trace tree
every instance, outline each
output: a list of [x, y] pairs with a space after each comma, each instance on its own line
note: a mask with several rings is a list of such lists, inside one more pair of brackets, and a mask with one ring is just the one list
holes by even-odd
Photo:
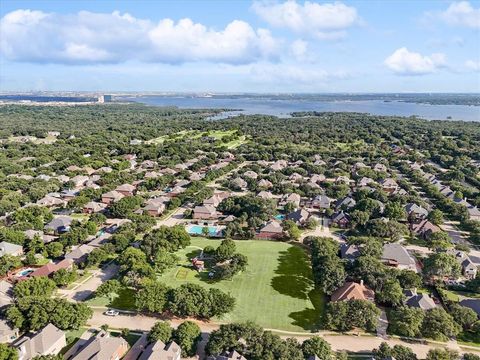
[[417, 360], [416, 356], [411, 349], [405, 346], [399, 345], [395, 345], [392, 349], [386, 342], [382, 342], [378, 348], [373, 350], [374, 358], [377, 360], [385, 360], [393, 358], [397, 360]]
[[444, 221], [444, 215], [442, 211], [438, 209], [433, 209], [428, 215], [428, 220], [434, 224], [437, 225], [441, 225]]
[[459, 356], [458, 352], [454, 351], [455, 350], [446, 349], [434, 348], [436, 349], [431, 349], [427, 354], [426, 360], [457, 360]]
[[195, 323], [191, 321], [185, 321], [178, 326], [173, 332], [173, 338], [176, 343], [181, 347], [182, 351], [182, 357], [190, 357], [194, 356], [196, 352], [197, 344], [201, 339], [201, 330], [199, 326]]
[[339, 331], [347, 331], [356, 328], [361, 328], [370, 331], [375, 331], [377, 324], [380, 312], [373, 302], [362, 300], [348, 300], [350, 301], [331, 302], [327, 304], [325, 327], [328, 329]]
[[5, 360], [18, 360], [18, 353], [17, 349], [14, 348], [9, 345], [4, 343], [0, 343], [0, 359]]
[[337, 255], [338, 249], [338, 244], [333, 240], [329, 238], [312, 238], [311, 243], [312, 254], [311, 258], [312, 263], [312, 267], [315, 283], [319, 288], [327, 294], [331, 294], [344, 283], [346, 276], [343, 264]]
[[105, 296], [112, 297], [114, 293], [118, 293], [121, 288], [121, 284], [118, 280], [114, 279], [111, 279], [104, 282], [99, 286], [95, 292], [95, 296], [98, 297], [107, 297]]
[[424, 320], [422, 326], [422, 335], [425, 337], [434, 339], [439, 340], [446, 340], [451, 337], [456, 336], [460, 332], [461, 328], [454, 320], [452, 316], [445, 311], [444, 309], [440, 308], [434, 308], [427, 311], [425, 314]]
[[429, 243], [429, 248], [435, 250], [446, 250], [449, 248], [453, 247], [453, 245], [449, 236], [446, 232], [440, 231], [434, 233], [430, 235], [428, 239]]
[[396, 220], [401, 220], [406, 218], [407, 216], [405, 209], [401, 203], [399, 202], [390, 202], [386, 205], [385, 210], [385, 214], [389, 219]]
[[449, 277], [458, 277], [461, 273], [461, 268], [459, 264], [456, 260], [454, 256], [446, 253], [434, 253], [427, 258], [424, 262], [424, 268], [423, 270], [424, 274], [430, 277], [438, 277], [440, 278], [448, 276]]
[[167, 303], [167, 294], [170, 289], [163, 284], [155, 281], [156, 282], [148, 282], [144, 284], [141, 288], [135, 295], [135, 301], [137, 309], [151, 312], [162, 313], [166, 309]]
[[377, 289], [376, 294], [376, 298], [379, 302], [387, 304], [394, 306], [397, 306], [403, 303], [404, 296], [402, 287], [397, 279], [387, 279], [382, 285], [380, 289]]
[[64, 252], [64, 248], [62, 244], [59, 242], [53, 241], [55, 242], [51, 242], [46, 245], [45, 248], [49, 257], [52, 258], [56, 258], [62, 256]]
[[164, 321], [157, 321], [151, 329], [148, 335], [148, 340], [151, 342], [157, 341], [159, 340], [163, 342], [163, 343], [167, 343], [171, 340], [172, 336], [172, 329], [169, 323], [168, 323]]
[[226, 239], [221, 241], [221, 243], [217, 248], [215, 252], [215, 256], [217, 260], [217, 261], [222, 262], [232, 258], [236, 250], [236, 246], [234, 241], [230, 239]]
[[420, 287], [422, 283], [422, 279], [420, 275], [419, 275], [413, 271], [405, 269], [400, 271], [397, 274], [397, 278], [400, 283], [401, 287], [405, 289], [412, 289]]
[[65, 269], [60, 269], [54, 273], [52, 277], [53, 280], [57, 286], [65, 286], [69, 284], [74, 281], [77, 277], [77, 274], [76, 269], [71, 269], [73, 270], [69, 271]]
[[301, 232], [296, 223], [291, 220], [285, 220], [282, 225], [283, 225], [283, 230], [286, 231], [290, 240], [295, 240], [295, 241], [299, 239], [301, 235]]
[[50, 297], [55, 289], [56, 285], [54, 281], [46, 277], [33, 277], [24, 281], [18, 282], [15, 286], [13, 291], [15, 298], [19, 299], [32, 296], [35, 297]]
[[472, 353], [467, 353], [463, 355], [463, 360], [480, 360], [480, 356]]
[[315, 336], [308, 339], [303, 342], [302, 347], [303, 354], [305, 358], [309, 358], [311, 356], [317, 356], [321, 359], [330, 359], [332, 355], [332, 351], [330, 345], [325, 340], [318, 336]]
[[401, 307], [390, 312], [390, 323], [391, 331], [396, 334], [401, 336], [414, 337], [421, 335], [421, 331], [422, 325], [424, 318], [424, 311], [419, 308], [411, 307], [405, 306], [407, 307]]
[[8, 271], [21, 267], [22, 263], [20, 258], [16, 256], [13, 256], [9, 254], [6, 254], [1, 257], [0, 258], [0, 276], [2, 276], [6, 275]]
[[465, 330], [469, 330], [478, 319], [476, 312], [472, 309], [458, 304], [454, 304], [450, 306], [450, 313], [457, 324], [458, 323]]
[[174, 266], [179, 260], [178, 256], [164, 249], [162, 249], [157, 252], [156, 258], [155, 256], [154, 263], [155, 271], [159, 273], [163, 273], [166, 270]]

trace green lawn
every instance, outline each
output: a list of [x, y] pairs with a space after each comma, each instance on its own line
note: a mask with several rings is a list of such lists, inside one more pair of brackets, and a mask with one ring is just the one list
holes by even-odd
[[181, 259], [179, 265], [169, 270], [159, 278], [169, 286], [175, 287], [187, 282], [192, 282], [207, 287], [216, 287], [230, 294], [237, 299], [234, 311], [217, 320], [224, 322], [241, 321], [251, 320], [264, 327], [292, 331], [308, 331], [318, 329], [325, 302], [323, 294], [313, 288], [313, 283], [309, 259], [303, 249], [285, 243], [255, 240], [243, 241], [236, 241], [237, 250], [248, 257], [249, 264], [246, 271], [237, 275], [231, 280], [226, 280], [214, 283], [208, 281], [207, 271], [200, 274], [190, 268], [188, 260], [198, 254], [199, 249], [209, 245], [218, 246], [220, 241], [201, 238], [192, 238], [192, 245], [176, 253]]
[[130, 310], [134, 310], [135, 308], [134, 290], [129, 288], [124, 287], [116, 294], [111, 299], [108, 297], [95, 297], [91, 299], [87, 300], [87, 304], [91, 306], [102, 306], [109, 307], [117, 309]]

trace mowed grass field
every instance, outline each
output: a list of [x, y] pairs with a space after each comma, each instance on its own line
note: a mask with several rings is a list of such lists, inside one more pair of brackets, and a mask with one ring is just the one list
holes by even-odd
[[265, 328], [304, 332], [318, 329], [324, 308], [324, 297], [322, 293], [314, 289], [309, 259], [302, 248], [279, 242], [254, 240], [242, 241], [236, 241], [237, 251], [249, 257], [247, 270], [237, 275], [231, 280], [225, 280], [217, 282], [209, 282], [206, 273], [199, 274], [190, 267], [189, 259], [198, 255], [200, 250], [208, 245], [216, 247], [220, 244], [220, 240], [211, 240], [203, 238], [192, 238], [192, 245], [176, 253], [180, 259], [179, 264], [160, 276], [160, 280], [169, 286], [175, 287], [187, 282], [197, 283], [205, 287], [216, 287], [232, 295], [236, 300], [236, 305], [234, 311], [217, 320], [221, 322], [246, 321], [251, 320]]

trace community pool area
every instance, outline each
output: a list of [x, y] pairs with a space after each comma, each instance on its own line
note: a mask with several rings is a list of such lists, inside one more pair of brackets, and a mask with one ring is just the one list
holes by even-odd
[[208, 236], [215, 237], [221, 237], [223, 232], [223, 228], [222, 227], [212, 226], [190, 225], [188, 226], [187, 227], [187, 232], [191, 235], [203, 235], [203, 229], [206, 228], [208, 229]]

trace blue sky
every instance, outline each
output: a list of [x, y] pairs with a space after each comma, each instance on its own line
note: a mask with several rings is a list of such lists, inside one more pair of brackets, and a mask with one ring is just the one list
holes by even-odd
[[480, 92], [480, 1], [337, 1], [199, 1], [37, 1], [2, 0], [0, 6], [0, 91], [52, 90], [113, 91], [294, 92]]

